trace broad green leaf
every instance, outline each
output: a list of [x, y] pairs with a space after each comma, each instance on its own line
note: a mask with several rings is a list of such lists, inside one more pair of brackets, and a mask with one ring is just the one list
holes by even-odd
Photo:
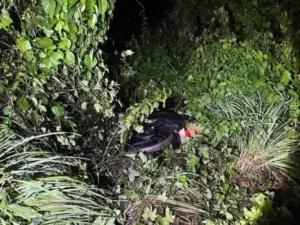
[[23, 53], [31, 49], [32, 49], [32, 47], [29, 41], [27, 40], [23, 37], [19, 38], [17, 41], [17, 45], [21, 52]]
[[57, 52], [53, 52], [50, 58], [52, 64], [54, 65], [58, 65], [60, 64], [60, 60], [63, 59], [64, 59], [64, 55], [62, 51], [58, 50]]
[[64, 22], [62, 21], [60, 21], [56, 24], [55, 29], [60, 35], [62, 30], [62, 29], [64, 25]]
[[44, 37], [42, 38], [38, 38], [36, 39], [36, 43], [37, 43], [39, 47], [43, 48], [48, 49], [55, 47], [52, 39], [48, 37]]
[[68, 65], [70, 66], [75, 64], [75, 54], [74, 56], [73, 52], [69, 51], [66, 51], [65, 56], [64, 62]]
[[27, 51], [26, 51], [23, 56], [24, 57], [27, 62], [28, 60], [28, 62], [32, 60], [34, 56], [34, 52], [31, 50]]
[[61, 41], [58, 46], [60, 49], [66, 49], [66, 50], [70, 48], [71, 46], [71, 42], [68, 38], [64, 37], [61, 39]]
[[27, 100], [23, 98], [22, 100], [21, 98], [18, 102], [18, 105], [20, 109], [24, 112], [28, 110], [29, 108], [29, 104]]
[[93, 14], [92, 18], [90, 19], [89, 19], [88, 23], [90, 28], [94, 29], [95, 26], [98, 20], [98, 18], [96, 14]]
[[92, 14], [94, 10], [95, 6], [95, 0], [86, 0], [86, 6], [88, 10], [89, 13]]
[[53, 64], [51, 60], [50, 61], [50, 57], [47, 57], [43, 59], [41, 64], [40, 65], [41, 68], [51, 69], [53, 66]]
[[48, 15], [51, 18], [53, 18], [55, 11], [56, 5], [56, 1], [54, 0], [42, 0], [42, 3], [41, 3], [44, 10]]
[[103, 22], [105, 18], [105, 14], [108, 8], [108, 4], [107, 0], [98, 0], [98, 3], [99, 11], [102, 16], [102, 20]]
[[63, 116], [65, 112], [64, 107], [60, 106], [53, 106], [51, 109], [53, 113], [56, 117], [62, 117]]
[[2, 8], [0, 18], [0, 29], [4, 29], [8, 27], [9, 27], [9, 25], [13, 23], [13, 22], [9, 15], [8, 11], [4, 8]]

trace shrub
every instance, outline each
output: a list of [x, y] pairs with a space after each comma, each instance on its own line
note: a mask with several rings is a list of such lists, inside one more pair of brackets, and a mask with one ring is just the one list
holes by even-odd
[[[2, 74], [1, 79], [0, 92], [7, 100], [1, 104], [5, 107], [3, 113], [20, 124], [27, 130], [47, 132], [49, 130], [79, 130], [83, 133], [89, 129], [92, 133], [96, 133], [89, 127], [105, 125], [105, 119], [114, 117], [113, 108], [114, 102], [118, 88], [116, 83], [107, 77], [108, 70], [104, 64], [99, 46], [107, 39], [105, 35], [114, 7], [114, 0], [89, 1], [67, 1], [44, 0], [40, 1], [29, 1], [21, 3], [17, 1], [5, 4], [2, 9], [0, 27], [8, 31], [16, 42], [8, 54], [10, 58], [14, 57], [13, 63], [6, 61], [2, 62], [0, 69]], [[15, 29], [8, 12], [16, 9], [20, 16], [21, 33]], [[10, 126], [12, 120], [8, 119], [6, 123]], [[10, 46], [15, 43], [6, 43]]]

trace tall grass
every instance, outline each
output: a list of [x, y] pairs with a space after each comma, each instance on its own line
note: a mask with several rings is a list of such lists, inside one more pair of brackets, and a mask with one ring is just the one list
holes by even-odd
[[91, 224], [94, 222], [100, 223], [103, 219], [104, 225], [106, 220], [114, 221], [113, 211], [114, 209], [112, 200], [108, 197], [109, 193], [88, 184], [72, 175], [72, 169], [79, 167], [78, 158], [61, 156], [55, 154], [51, 151], [45, 151], [29, 143], [29, 141], [36, 138], [42, 138], [43, 136], [34, 137], [22, 139], [13, 134], [11, 134], [0, 131], [0, 179], [1, 191], [0, 198], [1, 202], [0, 213], [0, 221], [4, 224], [19, 224], [23, 222], [30, 224]]
[[230, 96], [223, 99], [212, 104], [207, 104], [206, 107], [214, 116], [220, 120], [236, 121], [242, 125], [241, 132], [230, 137], [237, 144], [239, 152], [239, 159], [237, 163], [237, 167], [239, 171], [245, 174], [249, 172], [253, 172], [260, 176], [267, 173], [271, 174], [276, 177], [281, 176], [291, 179], [298, 178], [297, 172], [299, 168], [297, 164], [298, 154], [298, 134], [290, 125], [289, 114], [288, 116], [289, 103], [285, 99], [268, 107], [266, 107], [266, 102], [258, 96], [259, 101], [255, 101], [245, 96], [232, 97]]

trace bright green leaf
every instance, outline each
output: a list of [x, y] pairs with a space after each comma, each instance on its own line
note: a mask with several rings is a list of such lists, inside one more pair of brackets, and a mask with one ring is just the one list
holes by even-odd
[[13, 22], [9, 15], [8, 11], [4, 8], [2, 8], [0, 18], [0, 29], [4, 29], [8, 27], [9, 27], [9, 25], [13, 23]]
[[53, 52], [51, 55], [50, 59], [52, 64], [54, 65], [58, 65], [60, 64], [60, 60], [63, 59], [64, 59], [64, 55], [62, 51], [58, 50], [57, 52]]
[[42, 3], [41, 3], [44, 10], [48, 15], [51, 18], [53, 18], [56, 6], [56, 1], [54, 0], [42, 0]]
[[24, 57], [27, 62], [28, 60], [28, 62], [32, 60], [34, 56], [34, 52], [32, 50], [28, 50], [30, 51], [25, 52], [23, 56]]
[[23, 37], [19, 38], [17, 41], [17, 45], [21, 52], [23, 53], [31, 49], [32, 49], [32, 47], [29, 41], [27, 40]]
[[21, 98], [18, 102], [18, 105], [20, 109], [24, 112], [28, 110], [29, 108], [29, 104], [27, 100], [23, 98], [22, 100]]
[[41, 38], [37, 38], [36, 41], [39, 46], [39, 47], [47, 49], [49, 49], [55, 46], [54, 45], [54, 44], [52, 39], [48, 37], [45, 37]]
[[64, 37], [61, 39], [61, 41], [58, 46], [59, 46], [60, 49], [66, 49], [66, 50], [70, 48], [71, 46], [71, 42], [68, 38]]
[[99, 11], [102, 16], [102, 20], [103, 22], [105, 18], [105, 14], [108, 8], [108, 5], [107, 0], [98, 0], [98, 3]]
[[73, 52], [69, 51], [66, 51], [65, 56], [64, 62], [68, 65], [70, 66], [75, 64], [75, 54], [74, 56]]
[[95, 0], [86, 0], [86, 6], [88, 10], [89, 13], [92, 14], [94, 10], [95, 6]]
[[60, 106], [53, 106], [51, 109], [53, 113], [56, 117], [62, 117], [63, 116], [65, 112], [64, 107]]

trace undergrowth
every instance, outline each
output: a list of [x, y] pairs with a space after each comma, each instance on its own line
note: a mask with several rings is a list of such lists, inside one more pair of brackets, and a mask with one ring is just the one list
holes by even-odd
[[[299, 190], [298, 160], [299, 76], [298, 34], [300, 28], [297, 20], [300, 10], [298, 3], [289, 0], [285, 1], [237, 1], [177, 0], [175, 6], [154, 31], [144, 27], [140, 36], [133, 38], [121, 54], [118, 83], [112, 77], [103, 59], [102, 44], [107, 40], [106, 33], [113, 15], [115, 0], [50, 0], [28, 1], [0, 0], [1, 9], [0, 20], [0, 106], [1, 110], [0, 153], [0, 221], [4, 224], [95, 224], [107, 225], [116, 224], [157, 224], [161, 225], [178, 224], [292, 224], [293, 217], [297, 218]], [[155, 154], [125, 152], [126, 142], [134, 128], [138, 133], [143, 131], [143, 122], [152, 112], [163, 109], [169, 98], [174, 100], [173, 110], [193, 116], [202, 131], [176, 150], [169, 149]]]

